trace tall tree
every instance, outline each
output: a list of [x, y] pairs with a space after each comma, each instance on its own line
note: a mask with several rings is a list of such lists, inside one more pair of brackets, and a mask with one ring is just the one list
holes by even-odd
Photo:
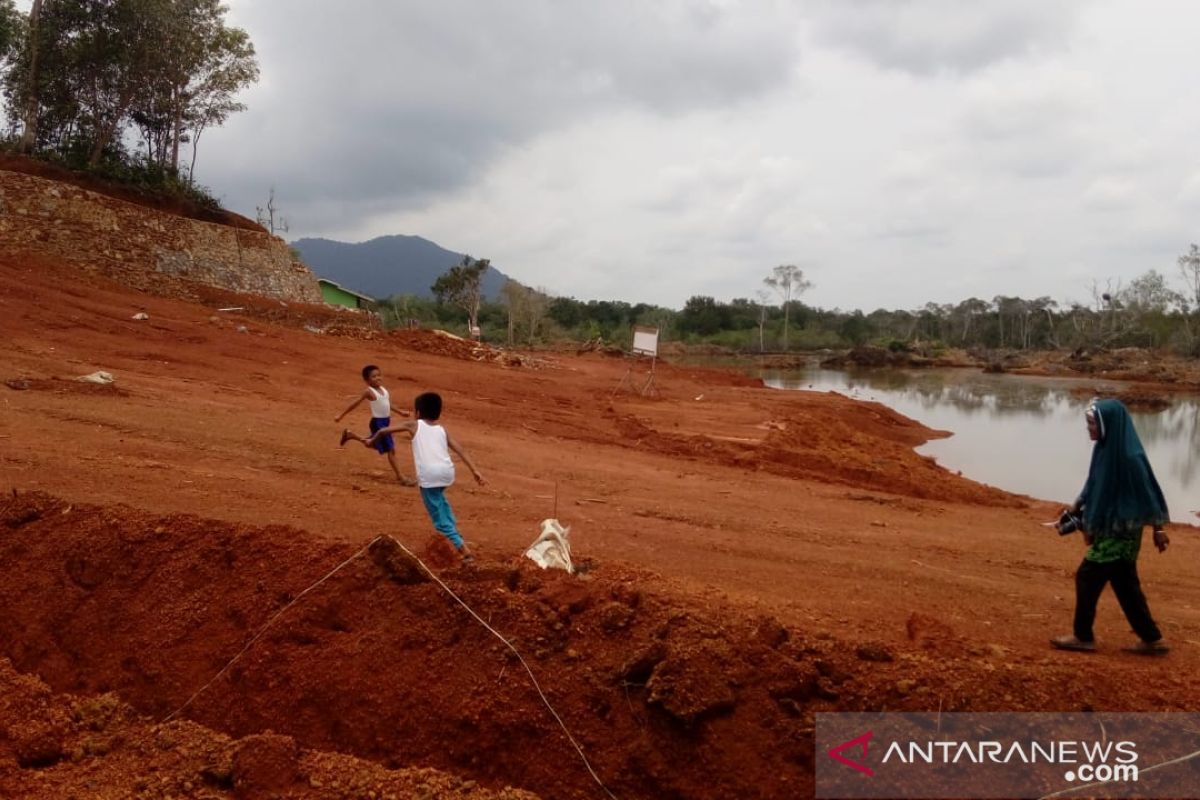
[[535, 342], [539, 330], [546, 317], [551, 304], [551, 299], [545, 291], [526, 286], [509, 278], [501, 288], [501, 299], [506, 309], [507, 314], [508, 342], [510, 346], [515, 344], [518, 331], [522, 331], [528, 345], [532, 347]]
[[204, 128], [222, 123], [229, 115], [244, 108], [234, 95], [259, 77], [253, 47], [244, 31], [224, 25], [226, 7], [218, 0], [34, 0], [20, 58], [5, 76], [5, 95], [9, 116], [23, 121], [21, 148], [27, 151], [52, 152], [70, 162], [94, 166], [104, 159], [125, 159], [126, 131], [132, 123], [141, 130], [147, 164], [173, 175], [179, 172], [181, 145], [191, 141], [194, 167], [196, 141]]
[[962, 318], [963, 327], [960, 342], [965, 345], [973, 328], [975, 320], [984, 316], [989, 311], [989, 303], [978, 298], [970, 298], [959, 303], [956, 309], [956, 314]]
[[[242, 88], [257, 81], [259, 72], [254, 49], [246, 32], [240, 29], [223, 29], [213, 41], [209, 56], [202, 63], [189, 97], [190, 105], [181, 118], [190, 128], [191, 160], [188, 172], [189, 181], [193, 181], [200, 136], [207, 128], [223, 124], [230, 115], [245, 110], [246, 106], [234, 98]], [[176, 153], [173, 166], [178, 169], [178, 157]], [[177, 144], [184, 137], [181, 132], [176, 139]]]
[[757, 301], [757, 313], [756, 320], [758, 329], [759, 351], [761, 353], [765, 350], [764, 341], [764, 330], [767, 318], [769, 294], [764, 290], [759, 289], [756, 293]]
[[460, 264], [453, 266], [436, 280], [431, 289], [439, 301], [459, 307], [467, 313], [469, 328], [472, 333], [478, 329], [479, 312], [482, 299], [482, 278], [490, 266], [489, 259], [474, 260], [467, 254]]
[[813, 284], [805, 279], [802, 269], [794, 265], [781, 265], [774, 268], [773, 273], [764, 279], [764, 284], [777, 292], [782, 302], [784, 314], [784, 325], [783, 348], [786, 352], [789, 348], [789, 317], [790, 305], [794, 297], [799, 295], [811, 288]]
[[151, 148], [158, 164], [174, 173], [178, 173], [181, 146], [190, 141], [195, 155], [196, 141], [206, 127], [223, 122], [230, 114], [245, 108], [233, 99], [238, 91], [257, 80], [259, 74], [254, 48], [244, 30], [227, 27], [224, 22], [225, 6], [218, 0], [169, 0], [162, 22], [161, 65], [150, 92], [145, 95], [135, 112], [143, 131], [157, 146]]
[[20, 52], [20, 47], [27, 25], [27, 19], [15, 7], [13, 0], [0, 0], [0, 69], [8, 69], [12, 55]]
[[24, 127], [18, 148], [19, 152], [25, 154], [31, 153], [36, 140], [39, 97], [39, 56], [41, 32], [41, 15], [43, 0], [33, 0], [29, 15], [27, 39], [28, 62], [24, 92], [24, 101], [22, 118]]
[[1180, 256], [1177, 261], [1180, 272], [1184, 280], [1186, 297], [1189, 306], [1194, 309], [1200, 309], [1200, 247], [1193, 243], [1188, 252]]
[[1137, 313], [1165, 313], [1173, 306], [1178, 305], [1183, 301], [1183, 297], [1169, 287], [1163, 275], [1152, 269], [1133, 280], [1121, 293], [1121, 301]]

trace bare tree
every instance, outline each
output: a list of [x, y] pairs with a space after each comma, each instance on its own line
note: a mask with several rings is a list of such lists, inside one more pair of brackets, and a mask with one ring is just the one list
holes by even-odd
[[256, 207], [257, 217], [257, 222], [269, 231], [270, 235], [276, 235], [281, 232], [285, 233], [289, 231], [289, 227], [287, 219], [277, 214], [275, 203], [275, 190], [273, 185], [270, 189], [268, 202], [265, 209], [261, 207]]
[[990, 310], [987, 302], [977, 298], [970, 298], [961, 302], [956, 308], [956, 313], [962, 317], [963, 327], [960, 341], [965, 345], [970, 334], [974, 320], [978, 317], [983, 317]]
[[757, 299], [758, 321], [759, 347], [760, 353], [764, 351], [764, 329], [767, 317], [768, 303], [770, 297], [768, 291], [759, 289], [756, 293]]
[[517, 318], [521, 315], [521, 307], [524, 296], [524, 286], [515, 280], [509, 279], [503, 285], [501, 289], [501, 298], [506, 308], [507, 314], [507, 342], [510, 347], [514, 344]]
[[40, 23], [43, 0], [34, 0], [29, 13], [28, 28], [30, 61], [27, 79], [22, 135], [18, 147], [18, 152], [25, 154], [32, 152], [36, 140], [39, 103], [38, 85], [39, 81], [39, 41], [41, 36]]
[[812, 283], [806, 280], [802, 269], [794, 265], [781, 265], [774, 268], [773, 273], [764, 279], [764, 284], [777, 292], [782, 302], [784, 314], [784, 327], [783, 348], [786, 352], [789, 348], [789, 319], [790, 305], [793, 299], [812, 287]]
[[1178, 258], [1178, 266], [1185, 283], [1186, 298], [1191, 308], [1200, 308], [1200, 247], [1192, 243], [1188, 252]]

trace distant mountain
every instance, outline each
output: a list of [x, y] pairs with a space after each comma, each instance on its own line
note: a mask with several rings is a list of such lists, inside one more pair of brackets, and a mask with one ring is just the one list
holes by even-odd
[[[397, 294], [409, 294], [432, 298], [431, 286], [447, 269], [462, 262], [463, 254], [447, 250], [432, 242], [417, 236], [390, 235], [355, 244], [319, 238], [303, 238], [291, 243], [306, 264], [320, 277], [327, 278], [347, 288], [380, 299]], [[496, 298], [508, 277], [492, 267], [484, 275], [483, 286], [485, 297]]]

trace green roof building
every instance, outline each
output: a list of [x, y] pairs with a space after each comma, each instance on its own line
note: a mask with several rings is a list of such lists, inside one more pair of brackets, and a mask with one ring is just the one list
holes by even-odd
[[318, 282], [325, 304], [356, 309], [374, 310], [377, 302], [374, 298], [355, 292], [327, 279], [319, 278]]

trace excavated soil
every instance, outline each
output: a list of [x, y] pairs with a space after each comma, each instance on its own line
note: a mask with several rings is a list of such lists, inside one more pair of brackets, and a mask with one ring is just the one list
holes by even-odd
[[[518, 788], [548, 798], [605, 797], [510, 652], [395, 549], [363, 549], [385, 533], [413, 548], [481, 617], [514, 642], [603, 781], [618, 797], [710, 798], [808, 796], [812, 791], [812, 713], [831, 709], [1168, 710], [1195, 706], [1188, 676], [1200, 662], [1200, 596], [1193, 529], [1174, 526], [1168, 555], [1144, 554], [1140, 569], [1153, 611], [1175, 648], [1167, 660], [1147, 661], [1118, 652], [1131, 636], [1111, 596], [1101, 602], [1101, 653], [1083, 658], [1048, 650], [1045, 639], [1068, 629], [1081, 542], [1042, 529], [1059, 506], [973, 483], [914, 453], [913, 446], [937, 434], [883, 407], [829, 394], [772, 391], [735, 374], [659, 364], [653, 397], [621, 389], [628, 364], [608, 356], [555, 354], [542, 369], [429, 350], [430, 334], [329, 336], [296, 324], [134, 293], [56, 266], [0, 258], [0, 489], [0, 558], [0, 652], [24, 678], [0, 671], [0, 680], [40, 699], [0, 703], [0, 795], [35, 797], [226, 796], [238, 787], [203, 773], [261, 735], [265, 774], [281, 770], [298, 797], [333, 786], [311, 762], [354, 756], [339, 767], [400, 796]], [[396, 406], [430, 388], [446, 397], [445, 425], [481, 466], [487, 485], [461, 481], [448, 494], [480, 564], [464, 571], [432, 536], [419, 497], [396, 483], [383, 459], [359, 446], [338, 449], [335, 416], [360, 392], [359, 368], [379, 363]], [[569, 523], [581, 576], [544, 573], [519, 558], [545, 516]], [[103, 700], [132, 706], [100, 750], [83, 743], [91, 720], [62, 710]], [[271, 627], [171, 723], [162, 724], [283, 610]], [[23, 732], [36, 717], [56, 732], [30, 758]], [[405, 795], [412, 769], [439, 770], [435, 788]], [[116, 376], [113, 386], [80, 389], [73, 379], [100, 369]], [[178, 753], [150, 742], [186, 730]], [[365, 551], [305, 596], [305, 589], [359, 551]], [[55, 701], [37, 682], [78, 699]], [[362, 408], [347, 421], [365, 428]]]
[[508, 787], [494, 792], [474, 782], [427, 768], [392, 770], [375, 763], [343, 755], [300, 748], [292, 737], [267, 732], [234, 739], [186, 720], [160, 724], [140, 714], [113, 693], [80, 697], [54, 694], [41, 680], [15, 671], [8, 659], [0, 659], [0, 795], [10, 800], [41, 798], [140, 798], [147, 800], [190, 797], [198, 799], [280, 797], [309, 800], [339, 800], [346, 797], [366, 797], [386, 800], [421, 797], [445, 800], [536, 800], [537, 795]]

